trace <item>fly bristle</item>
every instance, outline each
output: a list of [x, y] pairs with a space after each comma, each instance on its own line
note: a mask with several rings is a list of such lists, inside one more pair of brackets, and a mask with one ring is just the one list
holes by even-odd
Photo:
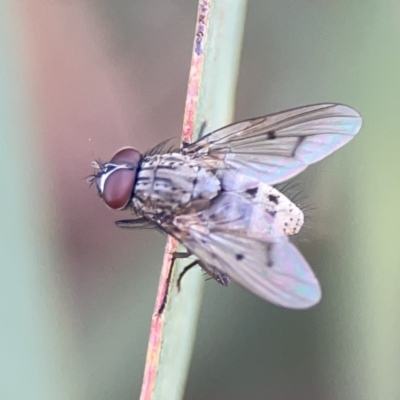
[[84, 178], [89, 185], [89, 189], [94, 183], [96, 178], [96, 174], [94, 173]]
[[303, 189], [298, 189], [301, 183], [298, 179], [294, 179], [274, 186], [276, 189], [282, 193], [301, 209], [302, 212], [313, 210], [313, 206], [307, 203], [309, 198]]
[[300, 208], [304, 215], [304, 223], [301, 229], [298, 234], [292, 236], [296, 238], [296, 241], [307, 241], [308, 232], [310, 231], [311, 225], [310, 220], [312, 220], [313, 215], [313, 211], [317, 209], [316, 205], [309, 202], [309, 197], [303, 189], [299, 188], [301, 185], [301, 181], [295, 178], [295, 179], [273, 186], [281, 192]]
[[298, 186], [300, 186], [301, 182], [297, 179], [296, 178], [291, 180], [277, 184], [278, 185], [273, 185], [275, 188], [287, 196], [287, 194], [291, 191], [298, 191]]
[[[100, 158], [93, 160], [91, 164], [91, 165], [95, 170], [92, 174], [84, 178], [87, 182], [89, 185], [89, 187], [91, 187], [95, 181], [96, 178], [100, 176], [105, 164], [106, 163], [102, 162]], [[95, 171], [98, 170], [98, 172]]]
[[176, 146], [175, 145], [171, 146], [167, 149], [166, 148], [167, 143], [171, 141], [172, 137], [161, 142], [157, 145], [145, 153], [144, 156], [152, 156], [160, 154], [167, 154], [175, 152], [178, 150]]

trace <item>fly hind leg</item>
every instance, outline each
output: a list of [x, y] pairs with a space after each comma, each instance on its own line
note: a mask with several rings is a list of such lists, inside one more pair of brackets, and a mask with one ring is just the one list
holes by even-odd
[[[220, 271], [214, 267], [210, 267], [206, 265], [199, 260], [194, 260], [185, 267], [179, 275], [177, 282], [177, 288], [179, 293], [182, 286], [182, 280], [185, 274], [196, 265], [200, 266], [206, 274], [223, 286], [228, 286], [231, 281], [228, 275]], [[159, 316], [165, 308], [167, 302], [167, 298], [169, 291], [170, 283], [172, 275], [173, 266], [176, 259], [188, 258], [193, 254], [189, 252], [174, 252], [172, 256], [170, 271], [168, 278], [168, 282], [166, 291], [161, 305], [158, 311]]]
[[217, 282], [223, 286], [227, 286], [229, 285], [231, 281], [228, 275], [224, 273], [219, 271], [217, 268], [213, 267], [209, 267], [199, 261], [198, 263], [203, 270], [212, 278], [216, 280]]
[[[209, 267], [197, 259], [186, 266], [180, 274], [178, 278], [177, 285], [178, 291], [182, 290], [181, 289], [181, 283], [184, 275], [191, 269], [195, 266], [198, 265], [212, 278], [216, 280], [220, 284], [224, 286], [228, 286], [230, 282], [229, 276], [224, 273], [220, 272], [219, 270], [214, 267]], [[174, 258], [186, 258], [192, 254], [187, 252], [185, 253], [174, 253]]]

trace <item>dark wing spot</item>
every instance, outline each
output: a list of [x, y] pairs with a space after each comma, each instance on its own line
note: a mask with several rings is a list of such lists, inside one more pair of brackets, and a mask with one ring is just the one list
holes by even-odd
[[242, 254], [236, 254], [236, 260], [240, 261], [244, 259], [244, 255]]
[[267, 139], [270, 140], [275, 139], [276, 137], [276, 132], [273, 130], [266, 132], [267, 136]]
[[246, 192], [248, 194], [255, 197], [256, 196], [258, 191], [258, 187], [255, 188], [247, 189]]
[[269, 201], [270, 201], [276, 204], [279, 204], [279, 197], [275, 195], [271, 195], [271, 193], [268, 197]]
[[274, 264], [272, 258], [272, 251], [273, 247], [272, 243], [267, 243], [267, 267], [272, 268]]
[[268, 214], [269, 214], [273, 217], [275, 217], [277, 213], [277, 211], [268, 211], [267, 209]]

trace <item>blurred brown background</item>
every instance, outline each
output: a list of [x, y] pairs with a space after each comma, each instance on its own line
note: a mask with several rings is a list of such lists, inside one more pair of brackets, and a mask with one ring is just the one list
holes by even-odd
[[[119, 231], [112, 222], [129, 215], [108, 211], [83, 178], [92, 173], [90, 162], [95, 158], [107, 159], [121, 146], [132, 145], [144, 151], [166, 138], [180, 136], [196, 15], [197, 2], [180, 0], [95, 0], [5, 1], [0, 21], [0, 147], [2, 193], [0, 234], [1, 296], [2, 317], [0, 399], [138, 399], [165, 238], [153, 231]], [[265, 303], [235, 284], [226, 289], [207, 281], [195, 348], [185, 399], [263, 399], [285, 400], [400, 399], [400, 310], [400, 253], [398, 239], [400, 192], [400, 53], [399, 2], [371, 1], [250, 0], [248, 8], [235, 120], [317, 102], [343, 102], [356, 108], [364, 116], [364, 128], [353, 142], [326, 160], [310, 168], [297, 179], [306, 196], [305, 205], [315, 208], [298, 243], [323, 284], [323, 302], [306, 312], [284, 310]]]

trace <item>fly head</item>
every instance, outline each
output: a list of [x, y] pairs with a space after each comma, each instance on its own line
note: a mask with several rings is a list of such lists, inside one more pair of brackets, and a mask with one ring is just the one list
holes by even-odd
[[98, 170], [89, 180], [89, 183], [95, 183], [99, 194], [108, 207], [115, 210], [123, 210], [128, 206], [132, 197], [139, 165], [142, 157], [139, 151], [131, 147], [127, 147], [121, 149], [112, 157], [110, 161], [105, 163], [96, 161], [92, 162], [92, 166]]

